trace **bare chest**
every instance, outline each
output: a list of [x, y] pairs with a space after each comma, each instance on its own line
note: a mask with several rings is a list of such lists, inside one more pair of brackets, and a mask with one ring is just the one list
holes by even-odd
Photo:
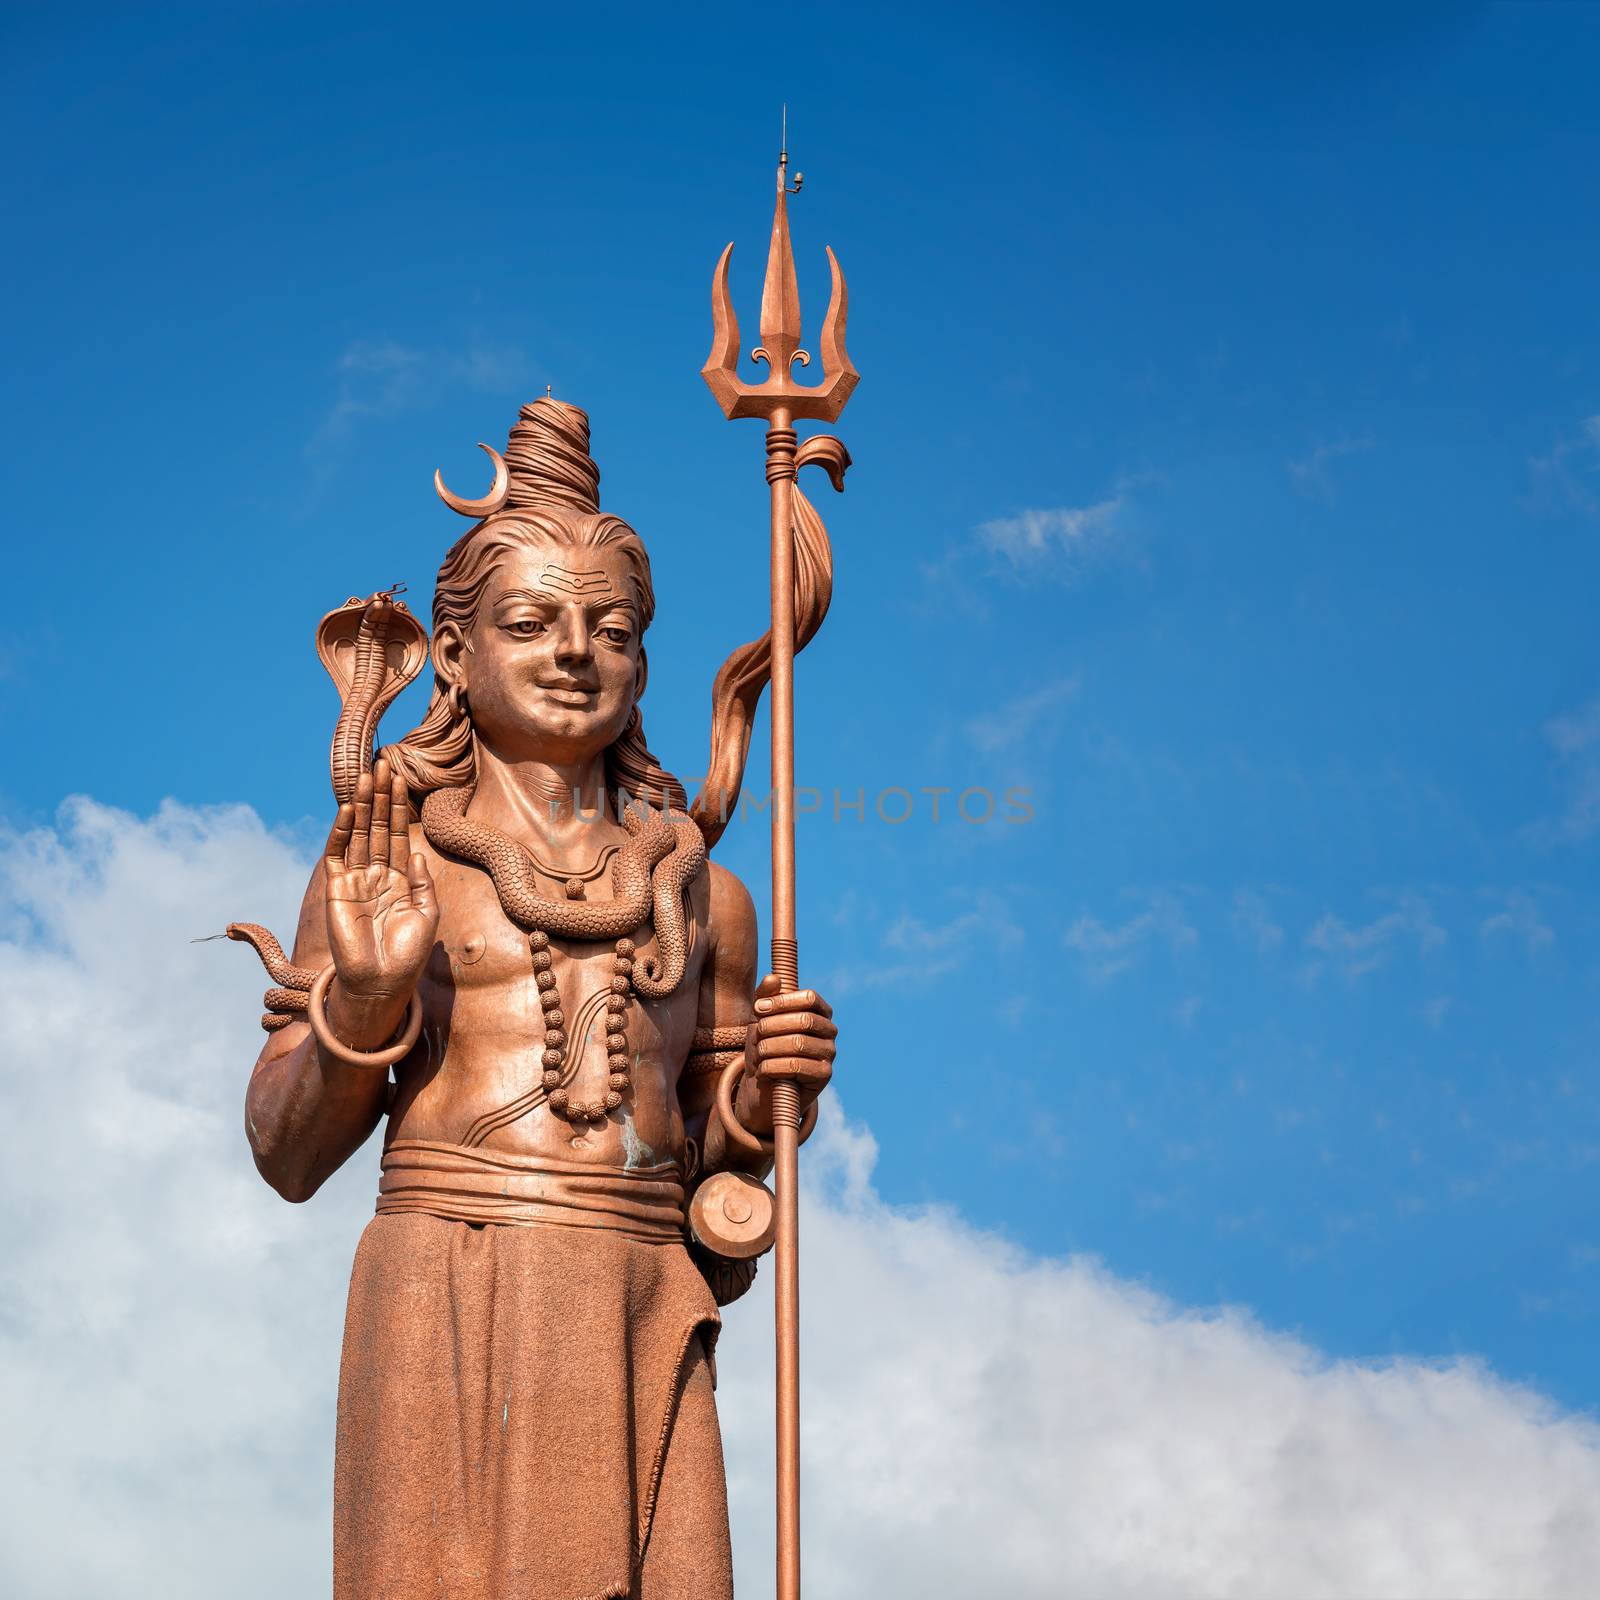
[[[474, 866], [436, 856], [432, 864], [441, 913], [437, 939], [422, 985], [430, 1057], [441, 1064], [448, 1057], [460, 1066], [479, 1054], [498, 1058], [510, 1050], [522, 1059], [545, 1044], [549, 1002], [543, 999], [527, 932], [505, 915], [490, 875]], [[598, 1031], [615, 976], [615, 941], [589, 942], [556, 938], [551, 941], [549, 971], [565, 1028], [578, 1050]], [[687, 1053], [696, 1018], [703, 941], [696, 935], [704, 914], [692, 889], [686, 922], [691, 946], [683, 980], [672, 994], [655, 1002], [632, 997], [626, 1014], [631, 1046], [651, 1057], [680, 1058]], [[655, 935], [648, 922], [632, 933], [638, 963], [657, 958]], [[583, 885], [585, 897], [607, 898], [604, 879]], [[564, 896], [564, 886], [551, 879], [540, 888], [553, 897]]]

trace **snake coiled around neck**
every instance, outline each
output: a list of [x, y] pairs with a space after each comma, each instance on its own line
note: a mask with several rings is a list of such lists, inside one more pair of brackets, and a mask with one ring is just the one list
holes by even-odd
[[465, 785], [431, 791], [421, 804], [421, 820], [425, 836], [437, 850], [468, 860], [489, 873], [506, 916], [524, 928], [584, 942], [600, 942], [630, 935], [647, 921], [653, 924], [658, 949], [655, 960], [635, 966], [632, 982], [642, 997], [657, 999], [673, 993], [682, 981], [689, 948], [683, 893], [705, 867], [707, 846], [694, 820], [676, 811], [641, 813], [637, 806], [626, 807], [620, 820], [630, 837], [611, 862], [612, 900], [594, 902], [552, 898], [539, 894], [532, 860], [521, 846], [497, 829], [466, 817], [476, 786]]

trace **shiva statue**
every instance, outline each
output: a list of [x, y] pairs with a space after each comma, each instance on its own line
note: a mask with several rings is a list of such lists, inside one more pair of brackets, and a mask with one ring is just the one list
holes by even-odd
[[[812, 1117], [836, 1055], [831, 1009], [817, 993], [759, 978], [756, 911], [742, 882], [707, 856], [737, 802], [756, 703], [770, 672], [768, 639], [741, 647], [717, 676], [709, 773], [695, 804], [647, 746], [641, 714], [654, 595], [646, 547], [629, 524], [601, 510], [586, 413], [546, 396], [522, 408], [485, 499], [439, 495], [473, 522], [439, 567], [430, 635], [391, 590], [345, 604], [323, 620], [317, 648], [344, 697], [330, 762], [338, 811], [305, 895], [291, 953], [254, 923], [228, 929], [260, 953], [274, 981], [246, 1103], [247, 1134], [259, 1172], [284, 1199], [304, 1202], [383, 1126], [379, 1196], [354, 1258], [340, 1372], [335, 1473], [334, 1592], [338, 1600], [723, 1600], [733, 1592], [725, 1478], [714, 1395], [718, 1308], [745, 1290], [771, 1231], [761, 1134], [772, 1130], [775, 1093]], [[820, 624], [831, 590], [826, 534], [803, 496], [795, 496], [795, 641], [802, 646]], [[378, 717], [431, 657], [433, 693], [422, 723], [397, 743], [374, 748]]]

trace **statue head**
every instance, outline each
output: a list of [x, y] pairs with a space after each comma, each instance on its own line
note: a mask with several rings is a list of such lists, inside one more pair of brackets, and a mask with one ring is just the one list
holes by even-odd
[[459, 512], [481, 518], [448, 552], [438, 573], [433, 608], [432, 656], [435, 674], [432, 700], [420, 726], [384, 753], [416, 792], [475, 783], [480, 745], [509, 760], [534, 758], [569, 765], [605, 755], [607, 790], [682, 810], [688, 805], [681, 784], [650, 755], [638, 706], [648, 677], [643, 638], [655, 611], [649, 559], [639, 536], [626, 522], [599, 511], [597, 467], [589, 455], [588, 418], [576, 407], [546, 398], [523, 407], [503, 459], [495, 451], [496, 488], [482, 501], [461, 501], [435, 480], [442, 498]]

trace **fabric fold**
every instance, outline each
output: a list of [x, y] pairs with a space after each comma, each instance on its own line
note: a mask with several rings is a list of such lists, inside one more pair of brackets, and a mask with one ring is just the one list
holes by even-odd
[[[468, 1164], [420, 1140], [408, 1144], [358, 1248], [353, 1270], [341, 1368], [335, 1492], [335, 1600], [593, 1600], [634, 1595], [717, 1600], [732, 1593], [725, 1481], [709, 1371], [719, 1320], [713, 1298], [676, 1232], [670, 1245], [664, 1231], [682, 1188], [658, 1169], [621, 1179], [607, 1170], [503, 1158]], [[506, 1210], [484, 1224], [410, 1208], [425, 1204]], [[650, 1548], [658, 1505], [672, 1530]], [[511, 1189], [489, 1189], [491, 1167]], [[567, 1219], [547, 1226], [545, 1208]]]
[[619, 1168], [425, 1140], [394, 1139], [383, 1153], [377, 1213], [418, 1212], [469, 1223], [538, 1224], [608, 1230], [645, 1243], [683, 1243], [685, 1192], [676, 1163], [637, 1168]]

